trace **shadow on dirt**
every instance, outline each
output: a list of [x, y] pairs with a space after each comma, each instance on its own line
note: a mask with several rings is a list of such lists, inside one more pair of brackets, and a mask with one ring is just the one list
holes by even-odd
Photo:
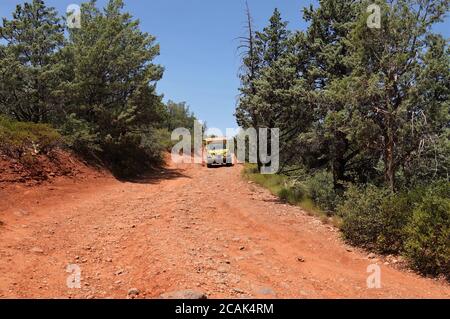
[[163, 180], [168, 180], [182, 178], [192, 178], [186, 175], [179, 169], [160, 167], [162, 168], [155, 168], [146, 173], [136, 177], [130, 178], [120, 178], [116, 177], [119, 181], [124, 182], [140, 184], [155, 184]]
[[278, 204], [289, 204], [289, 202], [285, 200], [283, 200], [279, 198], [273, 198], [267, 199], [269, 198], [265, 198], [261, 200], [264, 202]]

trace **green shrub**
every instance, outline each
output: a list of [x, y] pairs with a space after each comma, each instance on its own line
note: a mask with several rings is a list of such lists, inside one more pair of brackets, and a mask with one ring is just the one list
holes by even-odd
[[106, 137], [104, 145], [102, 145], [103, 155], [108, 163], [113, 173], [119, 177], [134, 177], [143, 173], [154, 165], [158, 165], [162, 163], [164, 147], [160, 142], [158, 136], [151, 130], [149, 130], [145, 133], [126, 133], [118, 138]]
[[4, 116], [0, 116], [0, 151], [14, 158], [21, 158], [26, 155], [44, 153], [48, 153], [63, 142], [62, 137], [58, 132], [46, 124], [40, 124], [25, 122], [21, 122], [15, 121]]
[[444, 198], [450, 198], [450, 182], [447, 180], [440, 180], [433, 183], [432, 183], [428, 189], [428, 193], [437, 196]]
[[400, 194], [388, 194], [380, 208], [380, 215], [382, 226], [379, 234], [375, 243], [377, 251], [384, 253], [398, 253], [402, 251], [404, 243], [407, 237], [405, 227], [411, 218], [413, 209], [416, 204], [416, 198], [414, 193], [404, 193]]
[[377, 188], [371, 184], [364, 188], [359, 188], [351, 185], [344, 195], [345, 200], [339, 205], [337, 210], [342, 219], [341, 229], [346, 240], [355, 245], [373, 249], [377, 248], [377, 241], [384, 228], [382, 211], [381, 207], [385, 204], [386, 199], [390, 194], [389, 190]]
[[[285, 175], [271, 174], [264, 175], [259, 173], [256, 164], [252, 164], [246, 163], [242, 174], [248, 179], [270, 190], [272, 194], [278, 196], [282, 201], [299, 206], [309, 214], [319, 216], [328, 222], [328, 218], [311, 200], [307, 189], [303, 182], [295, 182]], [[333, 220], [333, 223], [338, 224], [337, 220]]]
[[106, 161], [114, 175], [121, 178], [130, 177], [134, 177], [149, 167], [146, 159], [146, 155], [144, 151], [140, 146], [141, 139], [139, 134], [131, 134], [129, 133], [117, 138], [107, 136], [102, 146], [103, 151], [102, 156]]
[[352, 185], [345, 194], [345, 199], [342, 204], [338, 206], [338, 213], [342, 218], [341, 228], [345, 238], [353, 244], [378, 251], [382, 253], [398, 253], [402, 251], [406, 237], [405, 226], [410, 220], [415, 203], [413, 193], [394, 194], [388, 190], [383, 188], [378, 188], [372, 185], [362, 188], [358, 188]]
[[326, 171], [319, 171], [311, 177], [306, 180], [305, 183], [309, 193], [309, 195], [316, 205], [321, 209], [330, 214], [335, 210], [337, 202], [338, 197], [334, 187], [333, 177], [331, 173]]
[[307, 194], [304, 188], [303, 189], [301, 185], [293, 185], [289, 186], [284, 186], [279, 190], [277, 194], [281, 200], [292, 204], [297, 204], [303, 201], [307, 196]]
[[281, 200], [287, 202], [289, 200], [290, 192], [288, 188], [283, 187], [279, 192], [278, 190], [278, 195], [280, 199]]
[[94, 133], [94, 128], [91, 127], [91, 124], [86, 121], [77, 118], [74, 114], [70, 114], [66, 119], [65, 123], [61, 126], [60, 131], [65, 137], [65, 140], [68, 146], [79, 154], [82, 155], [89, 155], [89, 156], [102, 151], [99, 138], [98, 133]]
[[171, 138], [171, 132], [170, 132], [165, 128], [162, 128], [158, 129], [154, 129], [153, 132], [153, 139], [159, 144], [161, 149], [167, 151], [171, 151], [171, 150], [176, 143], [176, 141], [172, 141]]
[[140, 134], [140, 143], [139, 147], [143, 150], [146, 156], [146, 160], [155, 164], [161, 164], [163, 160], [163, 155], [164, 151], [170, 150], [173, 144], [172, 143], [169, 132], [165, 129], [150, 129], [146, 132]]
[[[407, 238], [405, 245], [406, 255], [410, 260], [413, 266], [422, 273], [436, 275], [443, 274], [450, 278], [450, 197], [443, 197], [437, 196], [438, 191], [431, 189], [424, 197], [422, 202], [414, 211], [411, 220], [406, 228]], [[446, 186], [438, 187], [438, 190], [448, 190], [448, 181]]]

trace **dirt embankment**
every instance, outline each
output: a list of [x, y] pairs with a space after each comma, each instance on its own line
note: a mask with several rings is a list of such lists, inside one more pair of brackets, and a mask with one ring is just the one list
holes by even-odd
[[78, 180], [99, 176], [103, 176], [107, 173], [100, 169], [96, 169], [86, 163], [73, 154], [59, 149], [55, 149], [48, 154], [27, 155], [24, 159], [14, 159], [0, 153], [0, 189], [4, 189], [17, 186], [30, 186], [54, 182], [63, 178], [75, 178]]
[[[130, 291], [139, 298], [153, 298], [167, 292], [189, 289], [202, 291], [210, 297], [323, 298], [373, 297], [378, 298], [413, 297], [450, 298], [450, 288], [448, 284], [400, 270], [380, 259], [368, 258], [367, 254], [345, 245], [336, 229], [308, 215], [299, 208], [281, 203], [267, 191], [241, 178], [241, 166], [208, 169], [198, 165], [171, 165], [147, 178], [130, 181], [119, 181], [109, 176], [91, 176], [83, 180], [62, 180], [52, 184], [0, 190], [0, 218], [4, 223], [0, 228], [0, 297], [126, 298]], [[367, 288], [368, 267], [377, 263], [381, 271], [381, 288]], [[76, 265], [81, 272], [81, 288], [67, 287], [67, 265]]]

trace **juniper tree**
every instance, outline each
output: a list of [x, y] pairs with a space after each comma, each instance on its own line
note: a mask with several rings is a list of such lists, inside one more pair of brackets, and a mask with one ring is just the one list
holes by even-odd
[[[368, 155], [380, 161], [379, 169], [383, 172], [385, 184], [392, 190], [397, 186], [396, 179], [406, 173], [410, 178], [418, 168], [411, 165], [416, 164], [421, 152], [432, 145], [438, 147], [439, 138], [445, 138], [449, 123], [449, 70], [450, 64], [447, 41], [442, 36], [432, 33], [432, 26], [441, 20], [449, 7], [449, 0], [434, 1], [428, 0], [398, 0], [391, 6], [381, 3], [383, 15], [381, 22], [381, 29], [369, 29], [366, 24], [366, 16], [362, 15], [349, 38], [351, 52], [348, 60], [353, 69], [351, 74], [335, 82], [336, 92], [345, 100], [352, 115], [347, 128], [358, 147]], [[439, 152], [449, 152], [445, 148], [445, 142]], [[446, 163], [439, 162], [438, 168]]]

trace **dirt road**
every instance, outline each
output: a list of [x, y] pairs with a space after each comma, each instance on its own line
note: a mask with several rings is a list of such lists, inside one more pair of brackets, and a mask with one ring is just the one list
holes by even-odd
[[[79, 298], [126, 298], [130, 288], [138, 288], [138, 297], [152, 298], [166, 292], [190, 289], [203, 291], [210, 297], [316, 298], [379, 297], [437, 297], [450, 298], [450, 288], [447, 284], [395, 269], [381, 261], [381, 289], [367, 289], [367, 266], [377, 261], [367, 259], [367, 254], [345, 245], [334, 228], [323, 224], [316, 218], [309, 216], [300, 209], [279, 202], [265, 190], [241, 179], [241, 166], [208, 169], [200, 166], [173, 164], [158, 175], [144, 180], [123, 182], [107, 177], [87, 180], [81, 183], [63, 182], [37, 188], [19, 188], [0, 193], [0, 258], [0, 297]], [[79, 265], [81, 272], [81, 288], [68, 289], [66, 267], [70, 264]]]

